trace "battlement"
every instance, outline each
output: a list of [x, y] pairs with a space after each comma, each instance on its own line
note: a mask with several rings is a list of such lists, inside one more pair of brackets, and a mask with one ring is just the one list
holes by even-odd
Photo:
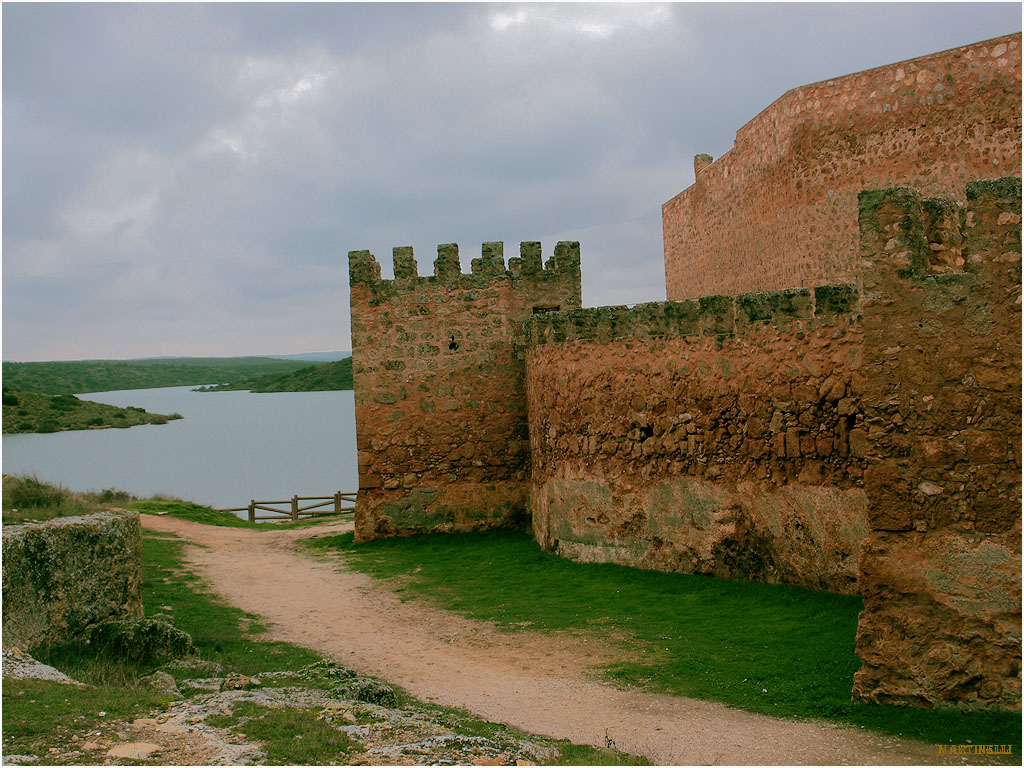
[[471, 272], [462, 273], [458, 243], [438, 244], [431, 277], [420, 275], [412, 246], [393, 247], [394, 280], [382, 280], [380, 264], [369, 250], [350, 251], [348, 255], [350, 284], [393, 284], [396, 289], [408, 290], [438, 282], [465, 287], [478, 287], [496, 277], [505, 277], [533, 282], [557, 280], [563, 278], [580, 280], [580, 247], [577, 241], [559, 241], [545, 264], [542, 259], [542, 244], [537, 241], [524, 241], [520, 243], [520, 255], [505, 262], [503, 241], [482, 243], [480, 257], [471, 259]]
[[744, 294], [737, 296], [711, 296], [693, 300], [656, 302], [635, 305], [586, 308], [563, 312], [538, 314], [527, 320], [526, 333], [530, 347], [577, 341], [602, 343], [635, 338], [665, 339], [701, 335], [726, 336], [747, 334], [764, 327], [780, 330], [808, 329], [813, 323], [833, 324], [840, 315], [852, 321], [858, 310], [858, 293], [856, 284], [821, 285], [813, 289], [798, 289]]
[[439, 244], [432, 276], [420, 276], [412, 247], [394, 248], [394, 279], [382, 279], [379, 263], [368, 250], [349, 252], [353, 363], [359, 459], [360, 495], [355, 527], [359, 538], [437, 530], [456, 530], [520, 524], [528, 517], [529, 454], [525, 387], [524, 321], [536, 313], [580, 308], [580, 250], [578, 242], [559, 242], [544, 265], [541, 242], [527, 241], [520, 244], [520, 255], [505, 262], [502, 242], [485, 242], [468, 275], [462, 272], [457, 244]]

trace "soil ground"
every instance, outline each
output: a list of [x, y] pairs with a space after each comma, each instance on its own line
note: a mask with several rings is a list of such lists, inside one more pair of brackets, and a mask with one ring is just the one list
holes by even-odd
[[613, 688], [598, 681], [590, 670], [621, 655], [621, 646], [603, 643], [598, 636], [560, 636], [527, 631], [504, 633], [486, 623], [468, 620], [418, 601], [403, 602], [391, 589], [367, 576], [345, 570], [340, 559], [316, 558], [298, 546], [297, 539], [351, 530], [351, 523], [260, 531], [208, 526], [165, 516], [141, 515], [144, 529], [175, 534], [197, 545], [186, 547], [185, 557], [212, 589], [231, 604], [269, 619], [271, 637], [313, 649], [330, 659], [399, 686], [420, 699], [464, 708], [483, 718], [535, 733], [644, 755], [657, 764], [964, 764], [966, 757], [939, 755], [936, 746], [827, 723], [775, 719], [732, 709], [712, 702]]

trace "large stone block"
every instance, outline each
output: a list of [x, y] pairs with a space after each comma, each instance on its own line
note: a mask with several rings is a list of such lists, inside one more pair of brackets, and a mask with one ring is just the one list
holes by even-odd
[[138, 515], [134, 513], [104, 512], [86, 516], [60, 518], [47, 522], [3, 526], [3, 640], [5, 645], [18, 647], [28, 651], [43, 645], [62, 645], [82, 639], [92, 627], [114, 620], [135, 619], [142, 617], [141, 589], [142, 577], [141, 536]]

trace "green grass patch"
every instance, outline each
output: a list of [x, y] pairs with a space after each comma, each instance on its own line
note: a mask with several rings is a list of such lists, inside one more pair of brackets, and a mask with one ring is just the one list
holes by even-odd
[[125, 508], [147, 514], [156, 515], [166, 515], [195, 522], [211, 525], [228, 527], [251, 528], [264, 527], [257, 524], [251, 523], [231, 513], [218, 511], [209, 507], [178, 499], [152, 498], [141, 500], [136, 500], [126, 504]]
[[[325, 765], [337, 762], [341, 755], [353, 751], [361, 751], [361, 746], [351, 740], [348, 736], [317, 717], [315, 713], [306, 710], [293, 708], [275, 709], [260, 707], [251, 707], [249, 716], [234, 728], [249, 738], [260, 740], [267, 755], [266, 763], [273, 765]], [[261, 710], [258, 714], [252, 710]]]
[[3, 391], [3, 433], [50, 433], [60, 431], [107, 428], [125, 428], [145, 424], [165, 424], [169, 421], [182, 418], [180, 414], [167, 415], [150, 413], [139, 407], [121, 407], [79, 399], [71, 394], [55, 395], [8, 390]]
[[1013, 744], [1018, 755], [1021, 741], [1020, 713], [947, 710], [922, 710], [851, 702], [852, 678], [860, 663], [853, 649], [861, 598], [777, 585], [734, 582], [710, 577], [645, 571], [616, 565], [577, 563], [545, 553], [526, 534], [508, 531], [390, 539], [354, 545], [352, 533], [309, 540], [309, 545], [343, 552], [352, 568], [376, 577], [396, 579], [395, 586], [410, 595], [427, 598], [452, 611], [514, 631], [526, 625], [535, 630], [592, 633], [624, 640], [633, 657], [603, 670], [610, 680], [624, 686], [719, 701], [746, 710], [779, 717], [822, 718], [937, 743]]
[[20, 680], [5, 678], [3, 684], [3, 754], [31, 754], [46, 758], [48, 746], [55, 741], [69, 739], [72, 734], [106, 729], [109, 723], [118, 720], [130, 720], [161, 706], [169, 697], [148, 690], [110, 685], [83, 688], [42, 680]]

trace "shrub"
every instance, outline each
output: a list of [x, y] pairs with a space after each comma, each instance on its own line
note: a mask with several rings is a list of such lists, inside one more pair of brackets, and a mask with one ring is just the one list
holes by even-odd
[[102, 503], [125, 503], [133, 500], [135, 498], [130, 494], [122, 490], [114, 488], [108, 488], [102, 490], [97, 497], [98, 501]]
[[3, 477], [3, 502], [4, 506], [23, 510], [44, 508], [62, 505], [69, 500], [72, 494], [64, 488], [47, 484], [30, 475], [19, 476], [13, 475]]
[[111, 622], [98, 625], [89, 634], [88, 642], [97, 651], [110, 657], [135, 663], [158, 664], [196, 654], [191, 635], [173, 626], [169, 617], [162, 614], [130, 621]]
[[397, 703], [397, 698], [395, 692], [391, 687], [372, 679], [363, 678], [355, 681], [352, 685], [349, 692], [355, 699], [384, 707], [394, 707]]
[[19, 398], [14, 394], [9, 394], [5, 393], [2, 397], [2, 404], [5, 406], [16, 406], [20, 404]]

